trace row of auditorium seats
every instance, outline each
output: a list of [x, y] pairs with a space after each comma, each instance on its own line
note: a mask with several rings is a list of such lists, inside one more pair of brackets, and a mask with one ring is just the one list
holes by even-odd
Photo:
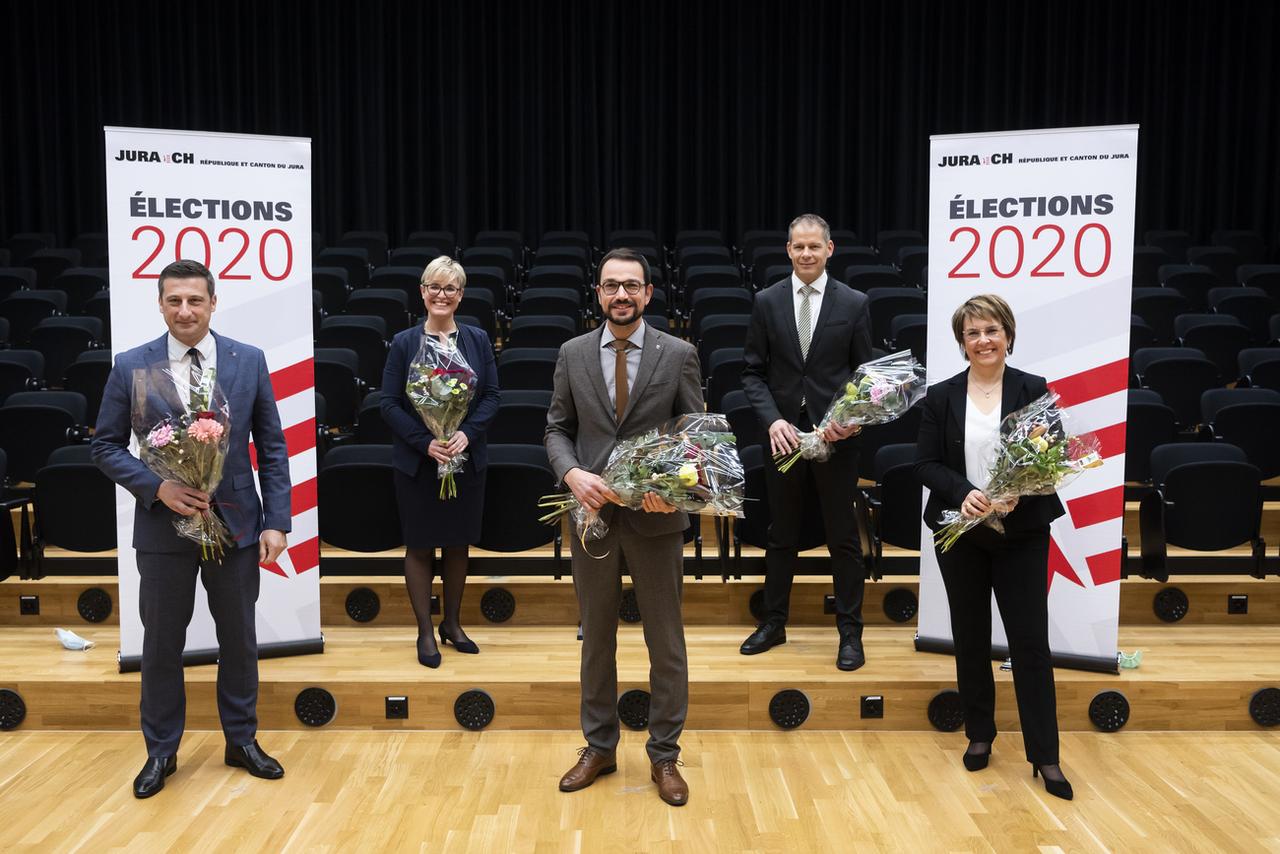
[[[535, 242], [518, 230], [483, 230], [476, 233], [464, 249], [451, 230], [415, 230], [394, 244], [387, 232], [375, 230], [347, 231], [330, 245], [319, 232], [312, 232], [313, 256], [332, 250], [352, 250], [349, 256], [364, 263], [350, 268], [357, 278], [351, 284], [363, 284], [369, 270], [389, 265], [421, 268], [438, 253], [459, 257], [471, 252], [477, 261], [489, 254], [502, 266], [511, 263], [508, 279], [514, 282], [516, 271], [541, 266], [589, 266], [606, 249], [625, 245], [646, 253], [655, 266], [679, 269], [683, 258], [715, 266], [728, 261], [747, 271], [788, 263], [784, 251], [786, 229], [748, 229], [730, 241], [720, 229], [685, 229], [663, 239], [653, 229], [614, 229], [598, 243], [584, 230], [545, 231]], [[1221, 279], [1235, 281], [1230, 272], [1240, 265], [1266, 263], [1272, 250], [1256, 231], [1218, 227], [1199, 245], [1187, 230], [1147, 230], [1135, 255], [1135, 284], [1154, 284], [1154, 273], [1162, 264], [1200, 264], [1216, 270]], [[10, 235], [0, 247], [0, 266], [31, 266], [49, 280], [68, 267], [107, 267], [107, 236], [102, 233], [81, 234], [68, 246], [59, 246], [53, 232], [27, 232]], [[866, 246], [855, 231], [834, 228], [831, 235], [839, 251], [850, 251], [865, 264], [882, 265], [898, 264], [907, 271], [907, 282], [920, 285], [917, 260], [901, 265], [903, 249], [926, 245], [922, 232], [908, 229], [880, 230]], [[329, 257], [344, 258], [339, 252]]]
[[[1173, 443], [1153, 449], [1148, 460], [1154, 486], [1141, 502], [1141, 575], [1168, 578], [1167, 547], [1173, 546], [1211, 553], [1249, 545], [1254, 558], [1249, 571], [1263, 578], [1265, 545], [1261, 538], [1262, 472], [1234, 444]], [[14, 567], [34, 576], [57, 570], [44, 553], [51, 547], [79, 553], [103, 552], [116, 547], [113, 485], [92, 463], [87, 445], [77, 444], [55, 449], [38, 472], [34, 488], [18, 502], [34, 504], [35, 528], [21, 531], [22, 559], [12, 554], [12, 537], [0, 538], [0, 576]], [[381, 552], [402, 547], [389, 444], [365, 444], [335, 447], [321, 460], [318, 480], [320, 537], [328, 545], [354, 552]], [[564, 573], [559, 528], [538, 523], [537, 499], [554, 489], [554, 477], [541, 445], [491, 443], [480, 548], [512, 555], [554, 543], [557, 573]], [[863, 557], [871, 577], [878, 577], [885, 544], [911, 550], [920, 548], [919, 486], [913, 475], [914, 443], [893, 443], [880, 446], [869, 458], [866, 474], [874, 483], [863, 489], [856, 507]], [[743, 545], [765, 548], [769, 523], [764, 446], [755, 444], [739, 448], [745, 476], [745, 517], [716, 527], [720, 574], [741, 575]], [[806, 512], [800, 545], [805, 550], [825, 543], [820, 511]], [[695, 519], [686, 533], [686, 542], [697, 541], [697, 573], [703, 571], [699, 520]], [[507, 574], [519, 574], [519, 562], [512, 562]], [[0, 450], [0, 475], [4, 474], [5, 454]]]

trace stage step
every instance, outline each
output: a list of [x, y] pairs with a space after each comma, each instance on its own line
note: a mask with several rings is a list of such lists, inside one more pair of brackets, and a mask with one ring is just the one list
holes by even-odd
[[[1179, 577], [1167, 584], [1134, 577], [1120, 581], [1120, 625], [1165, 625], [1156, 608], [1157, 596], [1163, 606], [1176, 606], [1164, 616], [1183, 614], [1177, 625], [1280, 625], [1280, 579], [1259, 580], [1248, 576]], [[104, 625], [118, 625], [118, 583], [114, 577], [50, 576], [37, 581], [7, 580], [0, 583], [0, 625], [84, 627], [93, 624], [80, 613], [98, 616], [105, 601], [111, 603]], [[471, 578], [463, 596], [463, 624], [470, 626], [492, 625], [512, 608], [501, 626], [576, 625], [578, 611], [571, 579], [493, 576]], [[412, 626], [413, 618], [401, 578], [393, 576], [357, 577], [327, 576], [321, 579], [321, 618], [323, 626]], [[758, 607], [763, 579], [754, 576], [724, 582], [719, 577], [685, 580], [684, 616], [687, 625], [718, 625], [746, 627], [755, 624], [753, 596]], [[913, 576], [889, 576], [865, 586], [864, 618], [868, 625], [914, 625], [919, 580]], [[791, 624], [796, 625], [832, 626], [834, 618], [828, 611], [831, 579], [800, 575], [793, 586]], [[352, 617], [373, 617], [365, 623]], [[38, 606], [39, 614], [23, 611]], [[1184, 606], [1176, 591], [1186, 596]]]
[[[323, 688], [337, 702], [331, 729], [458, 729], [454, 704], [467, 691], [485, 691], [495, 706], [491, 729], [572, 730], [579, 726], [579, 645], [572, 627], [477, 627], [470, 632], [483, 653], [466, 657], [447, 647], [440, 669], [426, 669], [416, 662], [413, 629], [406, 627], [328, 628], [324, 654], [262, 660], [259, 713], [263, 729], [302, 729], [294, 706], [304, 688]], [[808, 706], [804, 729], [929, 730], [928, 707], [935, 696], [954, 687], [954, 663], [950, 656], [915, 652], [911, 627], [872, 627], [865, 636], [868, 665], [854, 674], [834, 668], [837, 639], [834, 628], [792, 627], [786, 645], [747, 659], [736, 651], [743, 635], [737, 627], [692, 626], [687, 631], [690, 666], [689, 729], [776, 730], [769, 707], [781, 691], [799, 691], [803, 697], [790, 710]], [[1121, 692], [1130, 706], [1126, 730], [1256, 730], [1248, 703], [1259, 689], [1280, 686], [1280, 627], [1127, 628], [1121, 631], [1121, 649], [1144, 651], [1142, 667], [1115, 675], [1058, 669], [1059, 719], [1064, 730], [1090, 730], [1089, 705], [1101, 692]], [[88, 652], [63, 651], [50, 628], [0, 627], [0, 688], [16, 691], [26, 704], [25, 729], [126, 730], [137, 728], [139, 675], [117, 673], [118, 628], [99, 625], [83, 632], [98, 645]], [[188, 667], [188, 727], [202, 730], [218, 728], [214, 699], [216, 666]], [[619, 630], [619, 692], [647, 688], [648, 664], [640, 626], [625, 626]], [[996, 669], [1000, 728], [1018, 729], [1010, 674]], [[408, 718], [387, 720], [386, 697], [407, 697]], [[882, 697], [883, 718], [862, 717], [861, 697]]]

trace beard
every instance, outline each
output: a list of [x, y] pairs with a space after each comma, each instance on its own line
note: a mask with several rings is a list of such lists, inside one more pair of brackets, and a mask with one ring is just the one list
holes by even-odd
[[626, 305], [620, 305], [616, 302], [611, 304], [608, 310], [608, 316], [613, 322], [623, 326], [628, 325], [638, 319], [639, 315], [639, 307], [633, 302]]

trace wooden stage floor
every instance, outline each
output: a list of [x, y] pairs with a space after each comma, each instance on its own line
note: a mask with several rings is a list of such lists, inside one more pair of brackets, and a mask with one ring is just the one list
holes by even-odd
[[679, 810], [665, 806], [653, 792], [640, 733], [624, 733], [619, 772], [574, 795], [557, 792], [556, 780], [572, 762], [581, 736], [571, 732], [399, 733], [309, 732], [263, 733], [262, 744], [287, 768], [284, 780], [262, 781], [222, 765], [219, 733], [190, 733], [181, 748], [178, 771], [155, 798], [137, 802], [129, 787], [144, 755], [138, 734], [31, 732], [6, 733], [0, 742], [0, 847], [7, 851], [264, 851], [598, 852], [967, 852], [1058, 851], [1175, 852], [1280, 850], [1280, 812], [1274, 808], [1280, 785], [1280, 755], [1274, 733], [1068, 733], [1062, 739], [1063, 768], [1076, 790], [1072, 803], [1052, 798], [1031, 778], [1016, 733], [998, 739], [990, 768], [969, 775], [958, 760], [965, 743], [961, 733], [693, 732], [682, 740], [691, 803]]
[[[1063, 766], [1078, 795], [1071, 804], [1048, 796], [1023, 760], [1010, 675], [996, 668], [1000, 737], [990, 769], [970, 775], [960, 765], [964, 734], [935, 732], [925, 712], [932, 697], [955, 686], [952, 658], [913, 651], [914, 619], [895, 624], [883, 608], [887, 590], [916, 588], [914, 578], [868, 584], [867, 667], [852, 674], [835, 670], [836, 633], [822, 607], [830, 578], [799, 578], [787, 645], [748, 659], [736, 651], [751, 626], [749, 602], [759, 580], [687, 582], [685, 603], [692, 697], [682, 757], [693, 794], [687, 808], [667, 808], [649, 784], [643, 732], [624, 731], [618, 773], [573, 796], [557, 792], [556, 782], [579, 748], [576, 608], [568, 580], [473, 578], [464, 603], [464, 620], [483, 653], [465, 657], [448, 648], [438, 671], [416, 664], [411, 617], [397, 578], [324, 578], [320, 588], [326, 652], [261, 662], [260, 742], [287, 767], [283, 781], [261, 781], [223, 765], [214, 697], [215, 666], [188, 668], [188, 732], [167, 789], [149, 801], [134, 800], [129, 786], [145, 755], [137, 723], [138, 675], [117, 672], [118, 619], [90, 624], [77, 613], [77, 602], [88, 585], [119, 598], [113, 579], [64, 577], [0, 583], [0, 688], [19, 692], [28, 711], [21, 725], [0, 738], [0, 851], [446, 851], [450, 852], [1189, 851], [1280, 851], [1280, 732], [1254, 723], [1247, 704], [1259, 688], [1280, 687], [1280, 584], [1241, 577], [1178, 579], [1168, 586], [1131, 578], [1121, 583], [1120, 648], [1145, 652], [1142, 667], [1112, 675], [1060, 669], [1056, 672]], [[619, 626], [619, 691], [647, 687], [647, 663], [640, 624]], [[465, 731], [453, 717], [456, 697], [473, 688], [487, 691], [495, 705], [494, 721], [481, 733]], [[1129, 720], [1119, 732], [1103, 734], [1088, 719], [1089, 703], [1103, 691], [1121, 692], [1129, 703]], [[313, 686], [328, 690], [336, 702], [336, 716], [323, 728], [307, 728], [294, 713], [298, 693]], [[769, 718], [770, 699], [787, 688], [803, 692], [811, 711], [799, 729], [782, 730]], [[510, 621], [496, 625], [481, 617], [482, 594], [497, 585], [513, 593], [518, 604]], [[1175, 584], [1187, 595], [1187, 615], [1175, 624], [1162, 623], [1151, 610], [1155, 594]], [[382, 602], [377, 619], [360, 624], [347, 615], [347, 597], [355, 587], [370, 587]], [[84, 654], [61, 649], [53, 626], [71, 628], [99, 645]], [[408, 697], [408, 719], [386, 719], [386, 696]], [[883, 696], [883, 718], [861, 718], [862, 696]], [[1228, 613], [1228, 595], [1249, 595], [1248, 614]], [[20, 613], [21, 595], [40, 595], [39, 615]]]

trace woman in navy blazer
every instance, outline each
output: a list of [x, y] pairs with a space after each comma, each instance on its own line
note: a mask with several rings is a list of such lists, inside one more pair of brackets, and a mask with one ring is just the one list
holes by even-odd
[[[467, 637], [460, 624], [459, 611], [466, 579], [470, 544], [479, 541], [484, 503], [485, 471], [487, 467], [486, 432], [499, 407], [499, 391], [492, 345], [484, 330], [455, 323], [454, 315], [465, 289], [466, 275], [461, 265], [446, 255], [434, 259], [423, 272], [420, 288], [426, 313], [424, 323], [397, 334], [392, 342], [382, 380], [381, 412], [393, 435], [392, 457], [398, 506], [404, 532], [406, 585], [418, 626], [417, 651], [420, 664], [435, 668], [442, 662], [431, 622], [432, 555], [436, 547], [442, 548], [443, 616], [439, 629], [441, 644], [452, 643], [459, 652], [479, 653], [478, 646]], [[428, 335], [456, 346], [476, 374], [476, 389], [463, 424], [445, 443], [433, 438], [406, 395], [408, 371]], [[440, 500], [437, 465], [465, 451], [467, 459], [462, 471], [456, 473], [457, 497]]]
[[998, 507], [985, 495], [986, 473], [1003, 418], [1048, 392], [1045, 379], [1007, 366], [1004, 359], [1013, 351], [1016, 330], [1012, 311], [1001, 297], [983, 294], [964, 302], [952, 316], [953, 333], [970, 368], [929, 388], [923, 408], [914, 473], [931, 492], [923, 515], [926, 526], [937, 531], [943, 510], [958, 508], [967, 516], [982, 516], [994, 509], [1003, 512], [1004, 535], [985, 525], [977, 525], [937, 558], [948, 597], [958, 681], [969, 745], [962, 759], [968, 771], [986, 768], [996, 733], [994, 714], [995, 688], [991, 663], [991, 598], [994, 593], [1006, 631], [1026, 757], [1051, 794], [1069, 800], [1073, 793], [1059, 766], [1055, 689], [1048, 636], [1047, 573], [1050, 522], [1065, 512], [1057, 495], [1023, 497]]

